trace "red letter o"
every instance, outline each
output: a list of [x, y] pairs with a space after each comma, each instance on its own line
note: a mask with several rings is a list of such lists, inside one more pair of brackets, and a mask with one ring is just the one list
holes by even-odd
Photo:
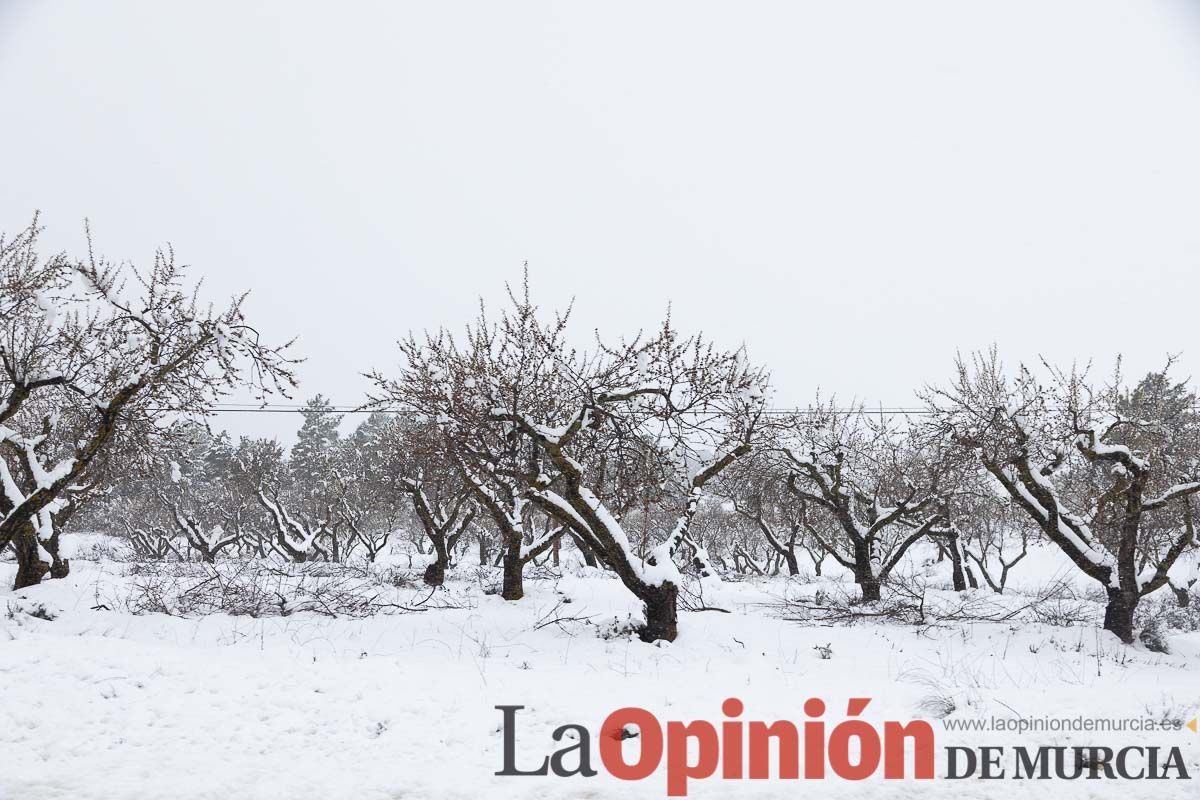
[[[609, 773], [622, 780], [638, 780], [646, 778], [656, 770], [661, 760], [663, 749], [663, 739], [661, 727], [654, 715], [644, 709], [636, 707], [625, 707], [612, 712], [602, 724], [599, 749], [602, 762]], [[625, 764], [622, 745], [625, 726], [631, 724], [638, 727], [641, 747], [638, 761], [632, 765]]]

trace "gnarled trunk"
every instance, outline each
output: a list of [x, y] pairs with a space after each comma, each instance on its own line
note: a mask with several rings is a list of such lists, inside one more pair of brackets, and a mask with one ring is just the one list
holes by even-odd
[[964, 592], [967, 588], [967, 583], [964, 568], [962, 555], [957, 535], [949, 535], [947, 543], [946, 550], [950, 556], [952, 567], [952, 579], [954, 592]]
[[25, 588], [40, 584], [44, 576], [50, 571], [51, 565], [41, 559], [37, 535], [31, 524], [27, 523], [11, 541], [16, 555], [18, 567], [14, 583], [14, 590]]
[[445, 577], [446, 565], [439, 557], [427, 566], [424, 572], [423, 579], [425, 584], [431, 586], [440, 586], [444, 584]]
[[61, 579], [67, 577], [70, 571], [69, 560], [61, 558], [59, 549], [60, 523], [56, 520], [55, 530], [48, 539], [41, 540], [41, 546], [51, 557], [51, 562], [48, 575], [53, 579]]
[[1127, 592], [1119, 588], [1107, 588], [1108, 602], [1106, 607], [1103, 628], [1114, 633], [1126, 644], [1131, 644], [1134, 640], [1134, 617], [1140, 597], [1136, 592]]
[[503, 579], [501, 597], [506, 600], [520, 600], [523, 596], [523, 563], [520, 557], [520, 544], [515, 548], [507, 548], [503, 560]]
[[423, 579], [426, 585], [433, 586], [440, 586], [444, 584], [446, 571], [449, 566], [449, 548], [444, 538], [438, 538], [430, 537], [432, 542], [435, 555], [434, 561], [428, 565], [424, 573]]
[[881, 599], [881, 585], [878, 580], [868, 577], [860, 578], [856, 577], [856, 581], [860, 588], [863, 602], [873, 602]]
[[659, 586], [645, 586], [639, 593], [645, 605], [646, 622], [639, 633], [641, 640], [648, 642], [653, 642], [659, 640], [674, 641], [677, 636], [677, 608], [678, 588], [672, 582], [665, 582]]
[[881, 600], [881, 579], [875, 574], [870, 545], [867, 541], [855, 542], [854, 551], [854, 578], [861, 591], [863, 603]]

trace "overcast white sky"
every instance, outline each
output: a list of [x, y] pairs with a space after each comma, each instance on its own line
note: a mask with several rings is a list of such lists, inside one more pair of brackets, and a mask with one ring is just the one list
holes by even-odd
[[[350, 405], [362, 399], [360, 371], [396, 363], [394, 340], [409, 330], [468, 321], [480, 295], [496, 300], [529, 260], [536, 294], [547, 306], [577, 298], [578, 323], [622, 332], [655, 325], [669, 301], [680, 324], [734, 346], [742, 341], [773, 370], [780, 404], [805, 404], [817, 389], [876, 402], [911, 405], [913, 388], [948, 375], [955, 352], [998, 344], [1009, 361], [1036, 356], [1110, 359], [1120, 351], [1139, 372], [1182, 350], [1185, 372], [1200, 366], [1200, 5], [1196, 2], [705, 2], [75, 3], [0, 3], [0, 228], [13, 232], [41, 208], [52, 246], [78, 250], [87, 216], [107, 256], [143, 260], [168, 240], [219, 297], [249, 287], [253, 320], [274, 338], [299, 336], [304, 396], [319, 392]], [[290, 435], [291, 415], [227, 415], [217, 420], [236, 432]]]

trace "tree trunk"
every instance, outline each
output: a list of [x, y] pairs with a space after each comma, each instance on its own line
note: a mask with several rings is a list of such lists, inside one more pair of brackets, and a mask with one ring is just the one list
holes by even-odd
[[423, 579], [425, 584], [431, 586], [441, 586], [444, 584], [446, 565], [442, 559], [438, 557], [431, 563], [427, 567], [424, 572]]
[[964, 573], [962, 555], [958, 544], [958, 540], [956, 536], [952, 536], [946, 544], [945, 550], [949, 553], [951, 559], [952, 569], [952, 578], [954, 591], [958, 592], [962, 592], [967, 589], [967, 585]]
[[41, 580], [50, 569], [50, 565], [41, 559], [40, 555], [37, 535], [31, 525], [27, 523], [11, 541], [16, 554], [18, 567], [13, 588], [17, 590], [40, 584]]
[[645, 607], [646, 624], [639, 633], [641, 640], [648, 642], [653, 642], [659, 640], [674, 641], [677, 636], [677, 605], [678, 589], [673, 583], [665, 582], [659, 586], [647, 586], [641, 592]]
[[788, 569], [788, 574], [791, 576], [795, 576], [799, 574], [798, 561], [794, 551], [788, 550], [783, 553], [783, 558], [785, 559]]
[[863, 602], [871, 602], [881, 600], [881, 586], [878, 580], [873, 578], [862, 578], [856, 580], [861, 590]]
[[67, 577], [70, 571], [69, 559], [60, 558], [59, 543], [60, 530], [57, 527], [48, 540], [42, 540], [42, 548], [52, 557], [49, 574], [52, 579], [61, 579]]
[[583, 556], [585, 563], [588, 567], [598, 567], [598, 561], [596, 556], [591, 547], [573, 533], [574, 532], [568, 532], [577, 548], [578, 548]]
[[489, 550], [487, 542], [481, 535], [477, 540], [478, 546], [479, 566], [487, 566], [489, 558]]
[[879, 578], [874, 574], [869, 542], [857, 542], [854, 548], [855, 564], [854, 573], [855, 581], [860, 587], [863, 602], [873, 602], [881, 599], [881, 591]]
[[515, 547], [510, 544], [506, 548], [503, 563], [503, 579], [501, 595], [503, 599], [512, 601], [519, 600], [523, 597], [523, 563], [520, 557], [520, 543], [518, 542]]
[[1119, 588], [1108, 587], [1107, 591], [1108, 597], [1108, 603], [1106, 607], [1103, 628], [1114, 633], [1126, 644], [1132, 644], [1134, 640], [1134, 615], [1140, 598], [1138, 594], [1126, 592]]
[[434, 561], [428, 565], [424, 573], [423, 579], [426, 585], [433, 586], [443, 586], [446, 572], [449, 565], [449, 553], [445, 539], [438, 541], [433, 541]]
[[69, 559], [55, 557], [51, 565], [49, 574], [51, 578], [58, 579], [62, 579], [68, 577], [70, 573], [70, 566]]
[[968, 586], [972, 589], [978, 589], [979, 585], [972, 569], [969, 564], [964, 564], [963, 569], [966, 577]]

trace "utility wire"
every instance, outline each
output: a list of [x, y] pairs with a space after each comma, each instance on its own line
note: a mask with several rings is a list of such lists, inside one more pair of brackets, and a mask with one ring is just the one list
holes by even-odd
[[[212, 413], [261, 413], [284, 414], [384, 414], [417, 416], [417, 412], [403, 409], [387, 408], [365, 408], [354, 406], [331, 406], [327, 408], [310, 409], [303, 404], [287, 404], [221, 403], [211, 406], [208, 410]], [[893, 416], [898, 415], [931, 415], [939, 412], [925, 408], [887, 407], [864, 407], [857, 408], [777, 408], [765, 409], [762, 413], [769, 416], [832, 414], [856, 414]], [[156, 407], [148, 410], [159, 412], [182, 411], [174, 408]], [[1190, 407], [1194, 411], [1200, 411], [1200, 404]], [[699, 415], [706, 412], [685, 412]], [[1052, 412], [1063, 409], [1045, 409]]]

